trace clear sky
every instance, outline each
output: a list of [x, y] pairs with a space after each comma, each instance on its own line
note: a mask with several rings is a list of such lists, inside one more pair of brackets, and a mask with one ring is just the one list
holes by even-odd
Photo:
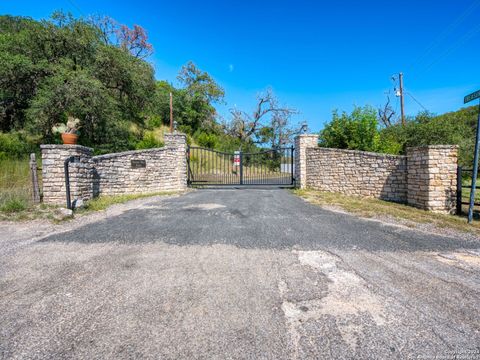
[[[219, 106], [219, 112], [228, 117], [228, 109], [235, 106], [245, 110], [253, 109], [256, 94], [268, 86], [272, 87], [282, 102], [299, 110], [298, 121], [307, 120], [312, 130], [319, 130], [331, 117], [332, 109], [351, 110], [354, 105], [380, 106], [385, 100], [385, 92], [393, 88], [392, 75], [403, 70], [406, 91], [432, 112], [441, 113], [462, 108], [464, 95], [480, 88], [480, 0], [433, 1], [429, 0], [381, 1], [285, 1], [279, 0], [249, 1], [195, 1], [177, 0], [163, 1], [22, 0], [0, 0], [0, 13], [46, 18], [55, 10], [65, 10], [79, 17], [94, 14], [108, 15], [127, 25], [137, 24], [145, 27], [156, 52], [150, 60], [155, 67], [157, 78], [174, 81], [179, 68], [190, 59], [202, 69], [207, 71], [225, 88], [227, 105]], [[406, 114], [416, 114], [421, 108], [411, 97], [406, 95]], [[397, 99], [393, 96], [394, 108]]]

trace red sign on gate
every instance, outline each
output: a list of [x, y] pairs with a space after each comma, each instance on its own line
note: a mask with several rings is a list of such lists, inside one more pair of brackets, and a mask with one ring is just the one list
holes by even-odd
[[233, 161], [233, 165], [236, 166], [240, 166], [240, 153], [239, 151], [235, 151]]

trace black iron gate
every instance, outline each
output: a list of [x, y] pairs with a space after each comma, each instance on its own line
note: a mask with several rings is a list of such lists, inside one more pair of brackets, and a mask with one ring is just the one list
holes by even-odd
[[232, 153], [222, 152], [206, 148], [196, 147], [189, 147], [187, 151], [188, 173], [188, 181], [189, 185], [274, 185], [294, 186], [294, 148], [290, 147], [266, 150], [253, 153], [246, 153], [239, 151]]

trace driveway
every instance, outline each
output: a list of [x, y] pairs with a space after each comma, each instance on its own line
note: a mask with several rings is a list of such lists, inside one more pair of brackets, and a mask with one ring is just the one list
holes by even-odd
[[222, 190], [206, 189], [164, 199], [146, 200], [138, 207], [64, 233], [52, 235], [33, 242], [16, 239], [19, 245], [0, 257], [0, 358], [123, 358], [282, 359], [361, 359], [457, 357], [480, 359], [480, 242], [441, 237], [321, 209], [305, 202], [284, 190]]

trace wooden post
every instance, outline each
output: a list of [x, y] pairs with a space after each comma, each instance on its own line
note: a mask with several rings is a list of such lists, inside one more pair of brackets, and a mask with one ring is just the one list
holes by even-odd
[[404, 104], [404, 98], [403, 79], [403, 73], [400, 72], [399, 75], [400, 96], [401, 114], [401, 122], [402, 126], [405, 126]]
[[40, 192], [38, 180], [37, 170], [37, 165], [35, 153], [31, 153], [33, 154], [30, 154], [30, 168], [32, 183], [32, 192], [33, 202], [36, 204], [40, 203]]

